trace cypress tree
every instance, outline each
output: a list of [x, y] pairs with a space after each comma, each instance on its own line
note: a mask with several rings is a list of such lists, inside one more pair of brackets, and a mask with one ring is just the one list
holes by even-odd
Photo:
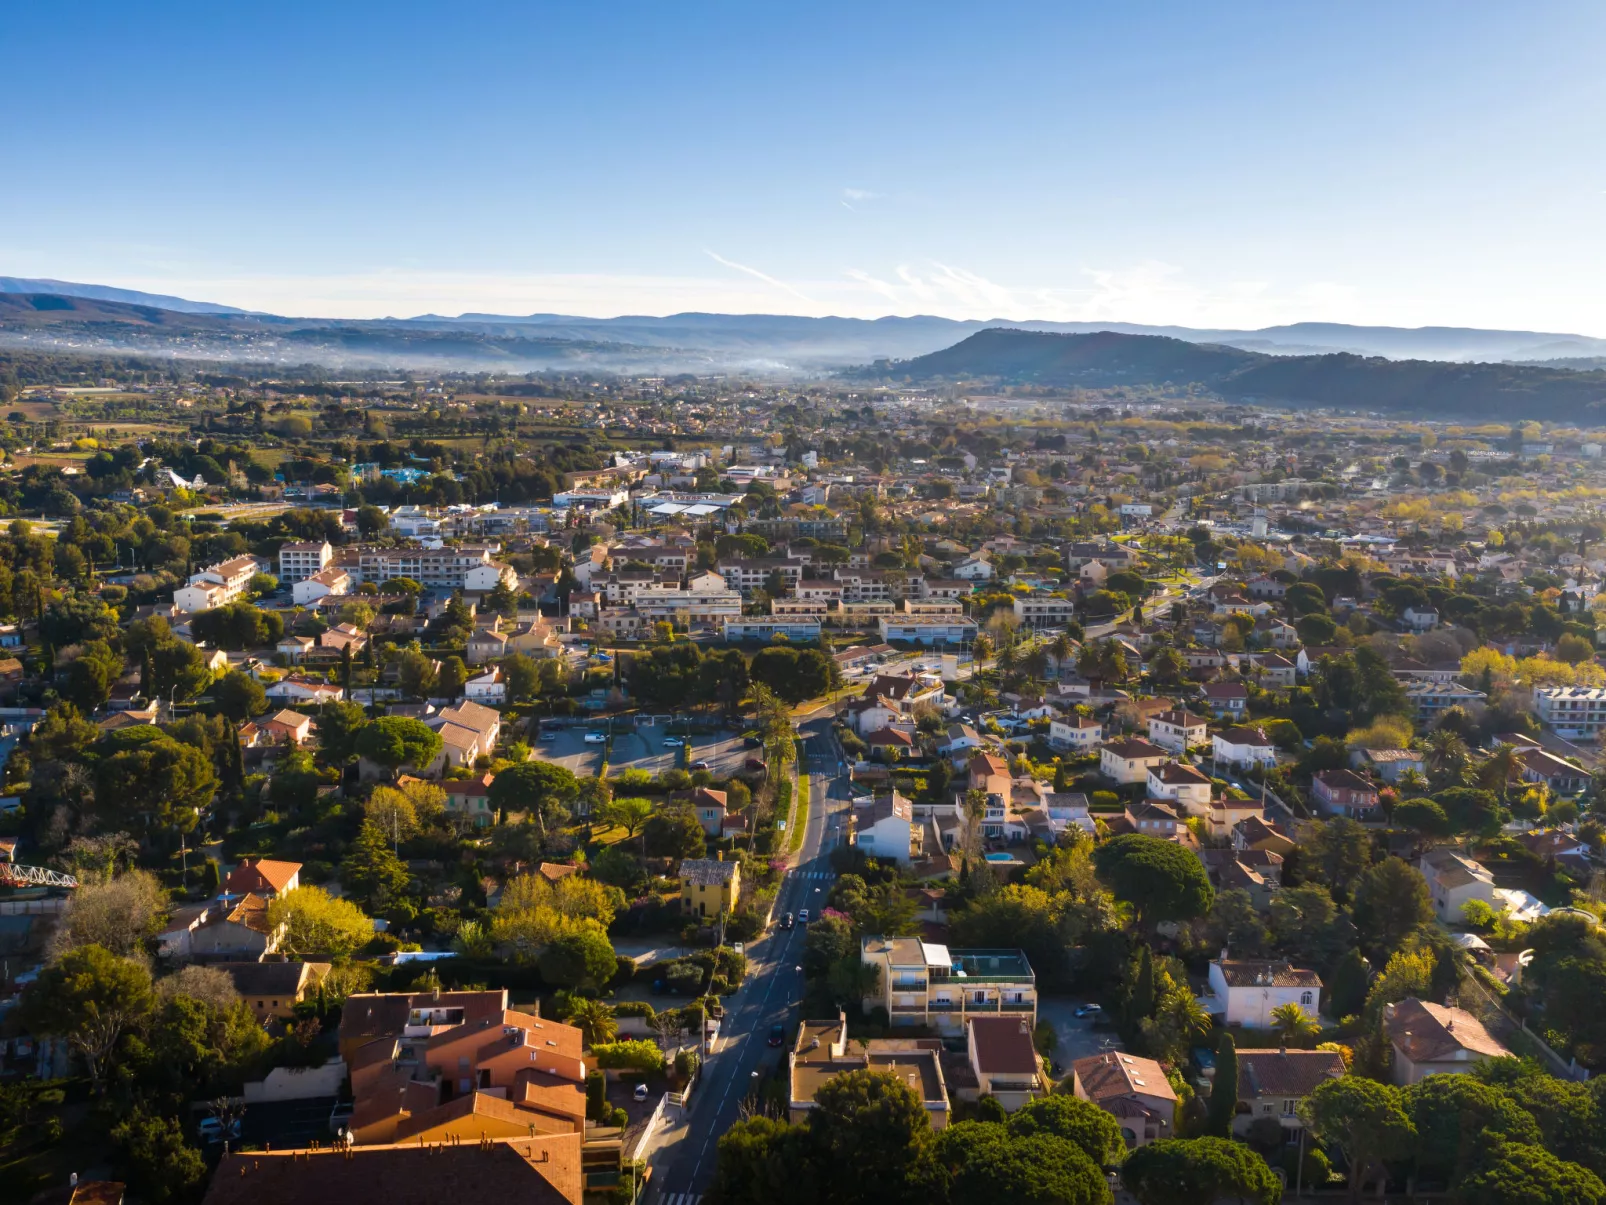
[[1141, 952], [1138, 971], [1129, 1001], [1131, 1022], [1135, 1023], [1151, 1016], [1155, 1006], [1155, 981], [1152, 954], [1148, 946], [1144, 946]]
[[1224, 1030], [1217, 1045], [1215, 1074], [1208, 1106], [1209, 1134], [1222, 1138], [1229, 1138], [1238, 1098], [1238, 1064], [1235, 1043], [1230, 1032]]

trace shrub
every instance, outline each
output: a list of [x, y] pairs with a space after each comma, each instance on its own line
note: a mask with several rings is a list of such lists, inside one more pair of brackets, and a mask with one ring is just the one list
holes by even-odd
[[600, 1069], [635, 1070], [650, 1074], [663, 1072], [666, 1065], [664, 1054], [653, 1042], [642, 1040], [626, 1040], [594, 1046], [592, 1052], [595, 1065]]

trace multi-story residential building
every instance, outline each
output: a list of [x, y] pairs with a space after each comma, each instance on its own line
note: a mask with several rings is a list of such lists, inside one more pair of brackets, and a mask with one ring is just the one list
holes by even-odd
[[282, 585], [292, 585], [313, 576], [328, 567], [334, 556], [332, 546], [326, 541], [314, 542], [290, 542], [281, 546], [279, 552], [279, 579]]
[[803, 1020], [788, 1060], [790, 1086], [789, 1117], [794, 1124], [802, 1124], [816, 1105], [818, 1091], [833, 1078], [850, 1071], [868, 1069], [890, 1073], [916, 1090], [927, 1112], [933, 1129], [941, 1130], [948, 1124], [951, 1108], [941, 1063], [944, 1045], [939, 1039], [873, 1038], [849, 1042], [845, 1015], [833, 1021]]
[[236, 601], [247, 593], [252, 579], [261, 569], [255, 557], [239, 556], [212, 566], [190, 576], [187, 585], [174, 592], [174, 605], [183, 611], [191, 613], [213, 609]]
[[[801, 580], [804, 564], [801, 560], [785, 559], [758, 559], [753, 560], [722, 561], [717, 566], [717, 571], [725, 580], [729, 589], [748, 595], [760, 590], [769, 590], [776, 593], [795, 589]], [[778, 584], [780, 592], [773, 589]]]
[[853, 808], [850, 841], [869, 856], [907, 866], [920, 851], [920, 828], [915, 824], [911, 802], [895, 790], [889, 795], [877, 796], [870, 803]]
[[1476, 899], [1497, 913], [1504, 911], [1507, 904], [1497, 893], [1493, 874], [1481, 864], [1448, 847], [1441, 847], [1424, 853], [1419, 862], [1419, 869], [1427, 883], [1434, 910], [1440, 921], [1450, 925], [1465, 924], [1463, 907]]
[[452, 547], [428, 548], [421, 546], [360, 550], [354, 581], [380, 584], [398, 578], [414, 580], [425, 586], [470, 591], [490, 591], [501, 581], [515, 587], [518, 577], [511, 567], [493, 561], [492, 555], [498, 546], [465, 544]]
[[723, 638], [728, 642], [760, 641], [770, 642], [781, 636], [793, 643], [818, 642], [821, 634], [821, 624], [817, 618], [786, 617], [731, 617], [723, 620]]
[[976, 621], [965, 616], [923, 615], [883, 615], [878, 621], [880, 636], [885, 642], [900, 641], [919, 644], [929, 647], [940, 645], [967, 646], [974, 642], [978, 629]]
[[864, 999], [864, 1008], [885, 1008], [893, 1026], [909, 1025], [926, 1026], [947, 1037], [963, 1037], [969, 1017], [1011, 1015], [1035, 1023], [1037, 1000], [1036, 978], [1024, 953], [1017, 949], [955, 949], [909, 937], [888, 938], [877, 935], [862, 938], [861, 962], [877, 972], [875, 991]]
[[725, 861], [722, 854], [717, 858], [682, 859], [679, 870], [682, 909], [689, 916], [706, 919], [733, 913], [739, 900], [741, 887], [739, 863]]
[[1066, 597], [1049, 593], [1034, 594], [1016, 597], [1013, 602], [1014, 615], [1028, 628], [1064, 627], [1075, 618], [1076, 609], [1074, 600]]
[[1078, 1098], [1090, 1101], [1117, 1120], [1128, 1149], [1136, 1148], [1157, 1140], [1175, 1137], [1175, 1114], [1178, 1098], [1160, 1064], [1147, 1058], [1115, 1052], [1085, 1057], [1072, 1063], [1073, 1092]]
[[1540, 721], [1564, 739], [1595, 739], [1606, 725], [1606, 688], [1572, 687], [1544, 687], [1533, 689], [1533, 712]]
[[1409, 682], [1404, 684], [1406, 699], [1420, 725], [1431, 727], [1443, 713], [1453, 707], [1473, 708], [1487, 703], [1487, 695], [1483, 692], [1453, 683]]

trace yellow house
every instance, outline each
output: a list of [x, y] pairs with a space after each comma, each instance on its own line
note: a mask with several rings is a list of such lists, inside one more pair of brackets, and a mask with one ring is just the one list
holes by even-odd
[[735, 862], [727, 862], [722, 857], [714, 859], [683, 859], [679, 873], [683, 911], [689, 915], [706, 918], [734, 912], [740, 891], [739, 865]]

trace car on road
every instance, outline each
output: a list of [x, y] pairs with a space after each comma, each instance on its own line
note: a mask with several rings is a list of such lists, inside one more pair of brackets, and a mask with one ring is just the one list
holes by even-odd
[[767, 1043], [771, 1047], [779, 1047], [783, 1044], [785, 1035], [785, 1027], [781, 1024], [775, 1024], [770, 1027], [768, 1034]]
[[662, 742], [662, 748], [679, 748], [685, 743], [681, 738], [673, 737], [667, 737]]
[[780, 926], [784, 930], [791, 930], [794, 926], [795, 922], [795, 918], [793, 913], [789, 911], [783, 915]]
[[707, 770], [710, 768], [709, 763], [705, 760], [699, 760], [690, 762], [689, 769], [693, 771], [702, 770]]
[[638, 1083], [635, 1087], [633, 1095], [636, 1102], [643, 1102], [648, 1099], [649, 1091], [647, 1084], [643, 1083]]
[[1102, 1013], [1102, 1007], [1096, 1003], [1089, 1003], [1078, 1007], [1075, 1011], [1074, 1016], [1078, 1018], [1082, 1018], [1090, 1016], [1095, 1016]]
[[798, 922], [806, 926], [809, 922], [810, 913], [808, 909], [800, 909], [797, 915]]
[[584, 736], [584, 743], [589, 744], [603, 744], [606, 740], [605, 734], [601, 732], [587, 732]]
[[759, 738], [750, 736], [743, 738], [743, 748], [755, 749], [763, 747], [763, 741]]

